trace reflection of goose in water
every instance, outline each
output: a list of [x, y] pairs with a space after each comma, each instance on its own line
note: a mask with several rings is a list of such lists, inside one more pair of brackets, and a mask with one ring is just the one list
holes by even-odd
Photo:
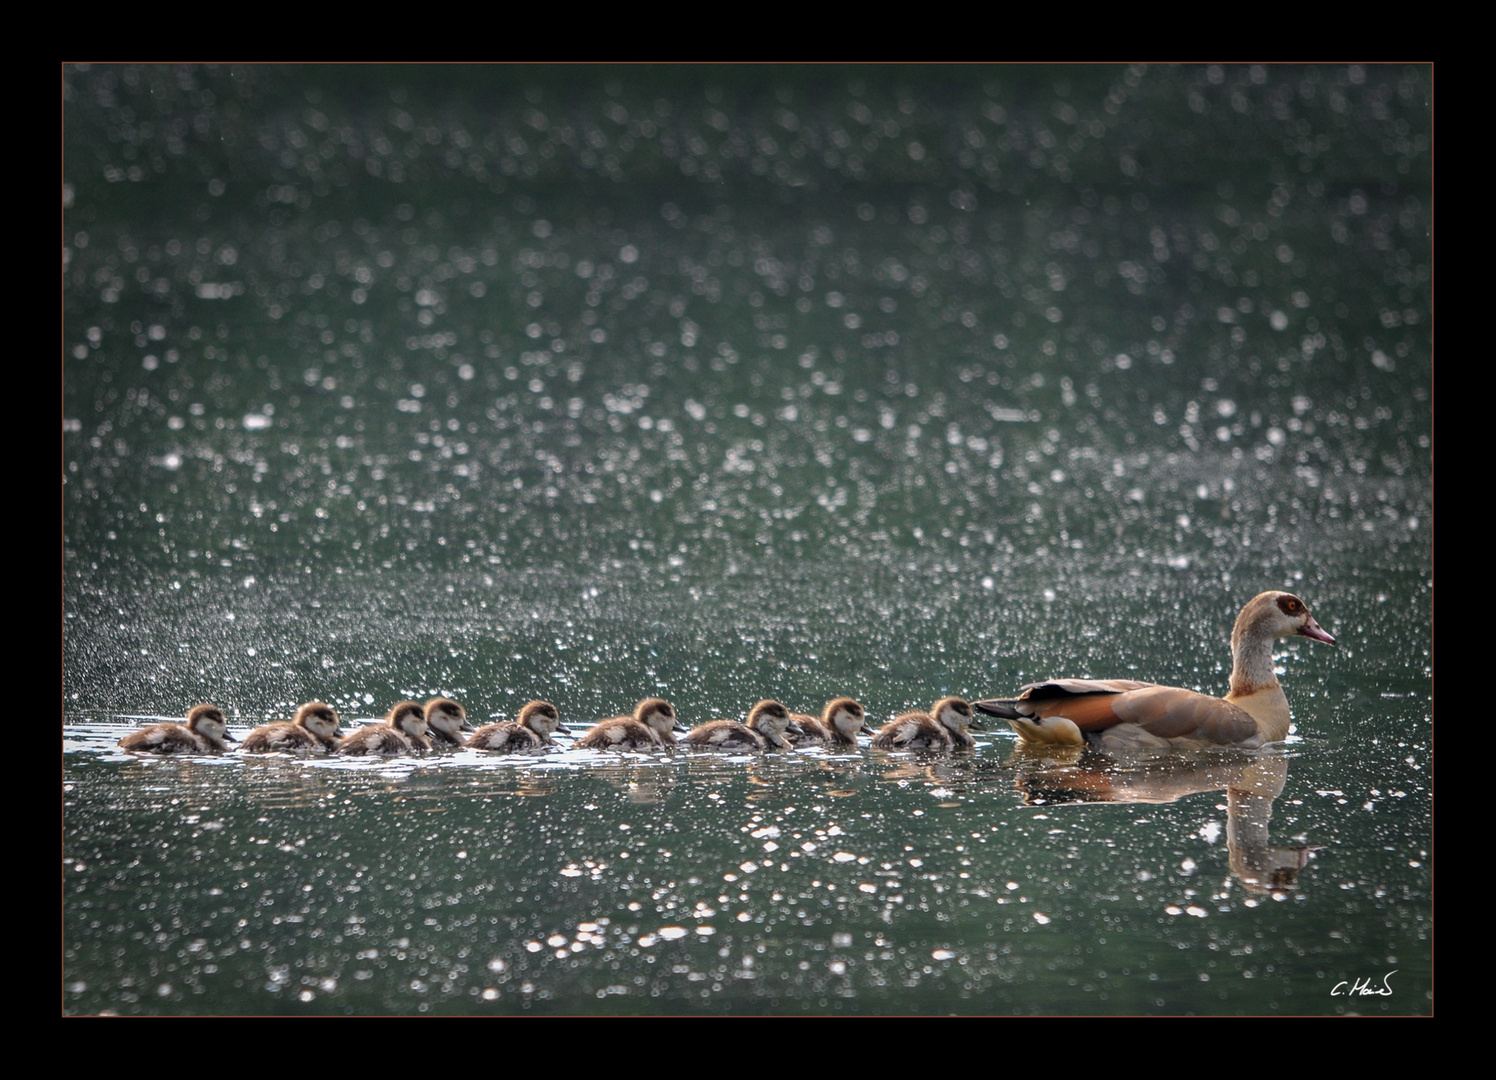
[[861, 705], [851, 697], [841, 697], [828, 703], [820, 717], [803, 714], [791, 714], [791, 722], [799, 731], [798, 735], [791, 729], [791, 742], [797, 746], [820, 745], [857, 747], [857, 734], [872, 734]]
[[791, 744], [785, 735], [790, 723], [789, 713], [781, 703], [773, 700], [764, 700], [755, 704], [744, 723], [733, 720], [715, 720], [692, 729], [681, 743], [695, 748], [727, 751], [742, 750], [791, 749]]
[[461, 733], [474, 731], [468, 720], [463, 706], [449, 698], [437, 697], [429, 700], [424, 707], [424, 713], [428, 726], [428, 733], [433, 745], [462, 746], [464, 742]]
[[1132, 755], [1115, 760], [1099, 752], [1065, 748], [1054, 751], [1036, 752], [1020, 743], [1009, 763], [1017, 768], [1017, 786], [1028, 805], [1056, 806], [1089, 803], [1170, 803], [1194, 794], [1225, 791], [1227, 811], [1226, 836], [1231, 873], [1251, 892], [1282, 893], [1298, 888], [1298, 876], [1317, 845], [1272, 845], [1268, 830], [1273, 802], [1286, 785], [1288, 761], [1282, 754], [1226, 750]]
[[687, 730], [678, 721], [676, 712], [669, 702], [659, 698], [650, 698], [639, 702], [632, 716], [620, 716], [599, 722], [572, 745], [587, 749], [651, 750], [674, 745], [676, 741], [672, 732]]
[[174, 722], [162, 722], [132, 733], [119, 740], [118, 745], [128, 751], [166, 754], [179, 753], [191, 753], [206, 754], [222, 752], [227, 749], [225, 743], [235, 741], [227, 732], [226, 720], [221, 710], [210, 704], [198, 704], [187, 713], [186, 725]]
[[1272, 651], [1275, 638], [1299, 636], [1334, 645], [1336, 640], [1318, 625], [1301, 599], [1288, 593], [1272, 591], [1259, 594], [1239, 612], [1231, 637], [1233, 665], [1228, 694], [1223, 699], [1184, 689], [1131, 680], [1062, 679], [1026, 685], [1017, 698], [976, 702], [977, 711], [1006, 719], [1022, 739], [1034, 742], [1079, 745], [1087, 743], [1108, 748], [1139, 747], [1200, 748], [1226, 746], [1256, 748], [1288, 737], [1291, 718], [1287, 700], [1274, 671]]
[[398, 755], [431, 748], [431, 743], [427, 735], [428, 727], [423, 706], [413, 701], [405, 701], [394, 706], [382, 723], [365, 726], [345, 737], [338, 746], [340, 754], [363, 755]]
[[338, 743], [339, 718], [332, 707], [323, 702], [316, 701], [305, 704], [298, 708], [293, 721], [266, 724], [252, 730], [242, 741], [241, 750], [246, 753], [336, 751]]
[[903, 714], [883, 726], [872, 741], [872, 746], [879, 749], [968, 748], [975, 746], [975, 741], [967, 730], [972, 720], [971, 706], [963, 699], [956, 697], [945, 697], [936, 702], [929, 713], [913, 712]]
[[469, 748], [503, 752], [541, 750], [556, 745], [550, 736], [557, 730], [566, 731], [560, 722], [558, 709], [549, 702], [534, 700], [524, 706], [515, 720], [488, 724], [477, 730], [466, 743]]

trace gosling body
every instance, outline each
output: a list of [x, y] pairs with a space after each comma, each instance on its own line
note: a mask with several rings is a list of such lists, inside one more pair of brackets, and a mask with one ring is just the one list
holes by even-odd
[[342, 739], [339, 745], [339, 753], [347, 755], [371, 755], [393, 756], [431, 749], [427, 723], [423, 706], [413, 701], [405, 701], [394, 706], [383, 722], [361, 728]]
[[797, 746], [824, 745], [830, 747], [856, 747], [858, 734], [874, 734], [867, 723], [864, 709], [854, 698], [842, 697], [829, 702], [819, 717], [803, 714], [791, 714], [791, 741]]
[[119, 740], [120, 747], [130, 752], [164, 754], [216, 754], [227, 750], [226, 743], [236, 741], [228, 735], [226, 721], [221, 710], [212, 704], [198, 704], [188, 712], [185, 723], [163, 722], [132, 733]]
[[745, 722], [724, 719], [709, 722], [692, 729], [682, 742], [693, 748], [724, 751], [788, 749], [792, 746], [785, 734], [790, 724], [790, 714], [783, 705], [773, 700], [762, 700], [753, 707]]
[[560, 721], [557, 708], [549, 702], [536, 700], [526, 703], [515, 720], [492, 723], [479, 728], [466, 742], [468, 748], [500, 752], [523, 752], [549, 749], [556, 745], [551, 737], [554, 732], [566, 730]]
[[674, 708], [669, 702], [659, 698], [650, 698], [639, 702], [631, 716], [620, 716], [599, 722], [575, 742], [575, 746], [585, 749], [608, 749], [645, 751], [663, 749], [675, 745], [674, 731], [684, 731]]
[[293, 721], [270, 723], [253, 729], [240, 744], [243, 753], [260, 753], [283, 752], [295, 753], [332, 752], [338, 748], [339, 718], [331, 706], [319, 701], [305, 704], [298, 708]]
[[972, 708], [963, 698], [947, 697], [936, 702], [929, 713], [913, 712], [902, 714], [881, 728], [872, 741], [872, 747], [880, 749], [941, 749], [974, 747], [975, 741], [967, 730], [972, 720]]

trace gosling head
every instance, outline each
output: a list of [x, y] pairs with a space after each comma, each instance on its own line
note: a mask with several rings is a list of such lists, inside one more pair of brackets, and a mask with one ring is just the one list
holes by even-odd
[[423, 711], [428, 728], [441, 739], [459, 744], [463, 741], [459, 736], [459, 732], [475, 730], [467, 719], [464, 707], [456, 701], [443, 697], [431, 698], [425, 705]]
[[935, 720], [953, 731], [965, 732], [972, 722], [972, 712], [970, 704], [964, 699], [957, 697], [945, 697], [936, 702], [931, 711], [931, 715]]
[[217, 706], [205, 703], [194, 706], [188, 713], [186, 725], [189, 729], [207, 739], [209, 743], [220, 747], [226, 742], [238, 742], [227, 733], [227, 724], [223, 713]]
[[787, 709], [779, 702], [772, 700], [764, 700], [757, 703], [750, 711], [745, 724], [765, 737], [771, 744], [779, 748], [789, 748], [791, 744], [784, 736], [790, 724], [790, 718]]
[[560, 722], [558, 709], [552, 704], [545, 701], [536, 700], [528, 703], [521, 709], [517, 719], [519, 723], [540, 735], [547, 741], [554, 732], [567, 730]]
[[845, 697], [833, 700], [827, 705], [822, 718], [824, 723], [848, 742], [855, 742], [856, 735], [873, 733], [867, 722], [864, 709], [855, 699]]
[[636, 707], [633, 718], [650, 727], [662, 735], [668, 735], [674, 731], [683, 731], [687, 730], [679, 720], [675, 710], [669, 702], [660, 698], [643, 699]]
[[397, 704], [391, 709], [386, 718], [386, 723], [407, 735], [417, 739], [425, 739], [429, 727], [422, 704], [412, 701], [405, 701]]
[[293, 723], [304, 728], [323, 742], [337, 738], [340, 720], [333, 708], [319, 700], [301, 706], [297, 711]]

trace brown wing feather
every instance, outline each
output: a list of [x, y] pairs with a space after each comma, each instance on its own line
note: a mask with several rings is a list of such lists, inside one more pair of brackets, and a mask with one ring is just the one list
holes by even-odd
[[1130, 680], [1092, 680], [1072, 679], [1029, 685], [1014, 705], [1021, 714], [1046, 718], [1065, 717], [1084, 731], [1101, 731], [1119, 724], [1133, 724], [1161, 739], [1198, 738], [1211, 743], [1228, 744], [1243, 741], [1257, 734], [1257, 724], [1245, 710], [1221, 699], [1180, 688], [1162, 686]]
[[1157, 737], [1170, 739], [1189, 738], [1223, 745], [1242, 742], [1258, 735], [1257, 723], [1245, 710], [1225, 700], [1179, 688], [1154, 687], [1118, 696], [1117, 712], [1129, 722], [1135, 723]]
[[1105, 680], [1063, 679], [1027, 685], [1013, 705], [1021, 715], [1046, 719], [1058, 717], [1069, 719], [1083, 731], [1099, 731], [1129, 721], [1117, 712], [1118, 700], [1129, 693], [1151, 688], [1152, 684], [1130, 680]]
[[1119, 679], [1105, 680], [1070, 678], [1050, 680], [1022, 686], [1019, 700], [1038, 700], [1052, 698], [1062, 698], [1092, 694], [1114, 694], [1151, 687], [1157, 685], [1143, 681]]

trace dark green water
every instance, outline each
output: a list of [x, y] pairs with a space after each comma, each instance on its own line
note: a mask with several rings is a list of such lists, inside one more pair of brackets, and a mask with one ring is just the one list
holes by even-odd
[[[1431, 1011], [1431, 573], [1430, 72], [1420, 67], [709, 69], [94, 68], [65, 73], [64, 554], [64, 1011], [79, 1012], [1423, 1013]], [[878, 719], [949, 693], [986, 697], [1052, 675], [1132, 676], [1223, 692], [1234, 611], [1264, 588], [1293, 588], [1342, 647], [1287, 646], [1282, 674], [1299, 726], [1260, 849], [1315, 847], [1291, 891], [1244, 885], [1220, 770], [1211, 760], [1148, 791], [1176, 802], [1056, 807], [1051, 767], [1070, 788], [1133, 783], [1083, 764], [1010, 760], [1012, 738], [990, 730], [975, 754], [617, 762], [575, 751], [517, 765], [465, 753], [381, 766], [295, 761], [131, 761], [112, 746], [129, 725], [213, 699], [245, 728], [316, 697], [368, 718], [401, 697], [454, 694], [481, 720], [544, 696], [576, 723], [663, 693], [690, 723], [742, 712], [764, 695], [805, 710], [850, 692]], [[1396, 969], [1388, 996], [1331, 993]]]

